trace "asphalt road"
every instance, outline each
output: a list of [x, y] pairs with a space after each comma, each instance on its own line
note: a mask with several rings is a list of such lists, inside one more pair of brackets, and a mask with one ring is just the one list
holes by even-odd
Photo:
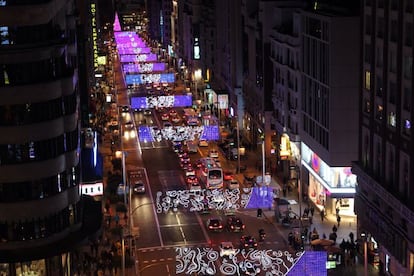
[[[180, 167], [177, 154], [173, 152], [171, 143], [167, 141], [157, 141], [140, 142], [137, 136], [139, 125], [146, 125], [155, 126], [162, 128], [163, 122], [160, 117], [160, 113], [153, 111], [151, 115], [145, 115], [141, 112], [131, 112], [122, 117], [122, 145], [125, 156], [126, 171], [138, 171], [146, 186], [146, 193], [141, 195], [131, 195], [131, 229], [135, 238], [135, 254], [140, 275], [176, 275], [176, 258], [179, 248], [211, 248], [219, 252], [219, 244], [223, 241], [231, 241], [235, 247], [239, 248], [241, 235], [251, 235], [258, 239], [258, 229], [263, 228], [267, 234], [265, 241], [258, 244], [258, 249], [283, 250], [287, 249], [281, 232], [271, 223], [264, 218], [256, 218], [256, 210], [238, 210], [235, 214], [240, 217], [246, 226], [244, 233], [232, 233], [227, 231], [217, 232], [209, 232], [206, 228], [206, 221], [211, 217], [220, 217], [225, 223], [227, 218], [223, 211], [212, 210], [209, 214], [203, 214], [181, 207], [174, 211], [159, 212], [156, 202], [157, 195], [163, 194], [167, 191], [178, 191], [187, 189], [184, 173]], [[115, 64], [116, 89], [120, 92], [117, 98], [118, 106], [129, 105], [129, 101], [121, 74], [119, 70], [119, 64]], [[218, 148], [212, 142], [209, 147], [200, 148], [198, 153], [191, 155], [192, 164], [199, 158], [207, 156], [209, 148]], [[227, 160], [220, 155], [220, 162], [224, 170], [235, 170], [237, 162]], [[217, 269], [226, 262], [221, 258], [217, 258], [213, 261]], [[133, 121], [133, 129], [124, 127], [127, 121]], [[220, 271], [216, 271], [215, 275], [221, 275]], [[178, 109], [179, 115], [183, 111]]]

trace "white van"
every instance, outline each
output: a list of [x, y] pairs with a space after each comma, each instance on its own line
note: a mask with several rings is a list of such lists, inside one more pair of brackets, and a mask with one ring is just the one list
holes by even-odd
[[188, 141], [187, 144], [187, 148], [189, 153], [197, 153], [198, 151], [198, 145], [192, 141]]

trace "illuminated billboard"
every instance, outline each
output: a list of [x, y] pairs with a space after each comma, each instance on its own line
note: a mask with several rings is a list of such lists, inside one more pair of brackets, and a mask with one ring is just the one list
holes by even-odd
[[314, 152], [305, 144], [305, 143], [301, 143], [302, 163], [315, 178], [331, 193], [354, 194], [355, 192], [355, 188], [357, 185], [357, 177], [352, 172], [351, 167], [331, 167], [326, 163]]
[[156, 62], [152, 63], [132, 63], [122, 64], [122, 69], [124, 73], [146, 73], [157, 72], [161, 72], [166, 70], [166, 64], [164, 63], [159, 62]]
[[209, 126], [175, 126], [167, 127], [160, 129], [155, 127], [145, 126], [139, 126], [138, 130], [138, 134], [140, 142], [159, 142], [164, 140], [175, 141], [183, 141], [199, 139], [211, 141], [211, 140], [215, 141], [219, 140], [219, 129], [218, 125], [211, 125]]
[[123, 55], [138, 54], [147, 54], [151, 53], [151, 49], [148, 47], [122, 47], [117, 49], [119, 55]]
[[149, 54], [125, 55], [120, 55], [120, 62], [126, 63], [129, 62], [153, 62], [157, 61], [157, 55], [153, 53], [149, 53]]
[[162, 107], [187, 107], [192, 106], [192, 95], [170, 95], [168, 96], [159, 96], [137, 97], [131, 97], [131, 108], [136, 109], [142, 109]]
[[175, 81], [175, 74], [173, 73], [164, 73], [162, 74], [127, 74], [125, 77], [125, 81], [127, 85], [135, 85], [151, 83], [174, 83]]

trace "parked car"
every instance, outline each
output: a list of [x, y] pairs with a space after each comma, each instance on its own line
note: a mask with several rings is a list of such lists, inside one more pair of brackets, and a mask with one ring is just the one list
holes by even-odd
[[144, 115], [147, 116], [151, 115], [152, 113], [153, 112], [149, 109], [145, 109], [143, 112]]
[[207, 221], [206, 226], [207, 224], [207, 229], [211, 231], [220, 232], [223, 230], [223, 226], [222, 221], [220, 218], [209, 218]]
[[226, 227], [229, 232], [243, 232], [245, 228], [245, 225], [239, 217], [235, 216], [232, 216], [227, 219], [227, 223]]
[[234, 247], [232, 243], [233, 242], [221, 242], [219, 246], [220, 250], [220, 257], [228, 257], [233, 256], [235, 255], [237, 251]]

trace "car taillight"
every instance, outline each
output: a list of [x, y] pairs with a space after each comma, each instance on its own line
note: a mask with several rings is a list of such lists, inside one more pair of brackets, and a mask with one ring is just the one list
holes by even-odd
[[222, 225], [219, 225], [219, 228], [222, 228]]
[[242, 225], [243, 230], [245, 227], [245, 225]]
[[233, 229], [234, 227], [232, 224], [231, 228]]
[[213, 227], [214, 226], [209, 226], [209, 229], [212, 229]]

